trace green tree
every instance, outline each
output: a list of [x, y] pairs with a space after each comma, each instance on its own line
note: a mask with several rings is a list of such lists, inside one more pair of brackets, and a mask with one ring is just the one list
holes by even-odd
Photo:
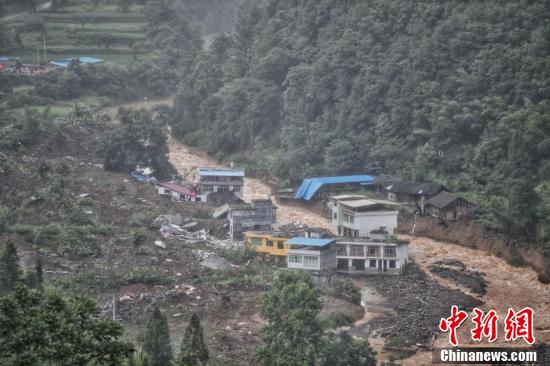
[[199, 316], [195, 313], [192, 313], [187, 327], [185, 331], [181, 347], [179, 359], [182, 364], [192, 362], [193, 360], [205, 363], [209, 358], [208, 350], [204, 341], [203, 330], [201, 325]]
[[83, 296], [67, 299], [55, 292], [40, 292], [19, 284], [13, 292], [0, 297], [0, 364], [8, 366], [49, 365], [69, 366], [102, 365], [119, 365], [133, 351], [131, 343], [119, 340], [123, 332], [122, 326], [114, 321], [102, 319], [100, 310], [95, 302]]
[[0, 235], [6, 232], [6, 231], [8, 227], [10, 216], [10, 211], [8, 207], [1, 205], [0, 206]]
[[170, 342], [170, 337], [168, 325], [166, 317], [161, 312], [159, 307], [155, 304], [152, 309], [143, 336], [143, 350], [149, 359], [150, 366], [169, 366], [172, 358], [172, 350]]
[[3, 250], [0, 255], [0, 293], [4, 293], [9, 292], [14, 290], [16, 285], [22, 282], [22, 271], [19, 265], [19, 258], [17, 251], [15, 247], [11, 241], [7, 241], [5, 245]]
[[320, 366], [376, 366], [376, 354], [371, 348], [367, 340], [363, 341], [354, 340], [347, 332], [340, 332], [338, 333], [332, 333], [327, 336], [324, 341], [324, 346], [321, 355], [319, 363]]
[[262, 337], [264, 344], [257, 352], [258, 361], [263, 365], [313, 365], [318, 355], [322, 333], [322, 327], [317, 317], [321, 308], [314, 284], [309, 274], [290, 270], [282, 270], [276, 279], [272, 290], [264, 296], [262, 303], [261, 314], [269, 322], [262, 331]]
[[102, 147], [101, 152], [103, 156], [106, 170], [131, 171], [139, 165], [153, 168], [155, 176], [160, 179], [171, 176], [175, 171], [168, 160], [167, 133], [165, 128], [161, 122], [153, 119], [151, 112], [144, 109], [135, 110], [120, 108], [118, 116], [120, 123], [115, 129], [105, 133], [102, 139]]

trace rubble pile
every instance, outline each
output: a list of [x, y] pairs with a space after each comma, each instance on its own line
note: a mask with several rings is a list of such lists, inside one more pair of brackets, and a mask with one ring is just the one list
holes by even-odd
[[[117, 319], [126, 320], [131, 320], [134, 315], [134, 306], [138, 304], [147, 303], [157, 300], [169, 300], [173, 301], [181, 299], [184, 296], [188, 296], [193, 294], [198, 290], [193, 286], [184, 284], [180, 284], [170, 288], [163, 286], [155, 286], [151, 292], [142, 292], [137, 294], [133, 293], [127, 293], [115, 299], [116, 303], [115, 311]], [[111, 314], [113, 310], [113, 300], [109, 300], [102, 306], [102, 314]], [[200, 299], [200, 296], [195, 297]]]
[[466, 287], [474, 293], [481, 295], [485, 295], [487, 291], [487, 286], [486, 282], [484, 278], [485, 274], [481, 272], [474, 271], [468, 270], [458, 270], [446, 266], [432, 265], [429, 268], [430, 272], [443, 278], [449, 279], [459, 285]]
[[448, 317], [452, 305], [456, 305], [462, 310], [471, 311], [474, 307], [482, 305], [481, 301], [458, 290], [442, 286], [434, 280], [429, 278], [413, 261], [401, 276], [370, 276], [369, 281], [383, 297], [387, 299], [389, 305], [396, 313], [394, 326], [388, 328], [388, 333], [393, 337], [401, 339], [406, 343], [402, 346], [413, 346], [427, 343], [437, 331], [437, 319]]

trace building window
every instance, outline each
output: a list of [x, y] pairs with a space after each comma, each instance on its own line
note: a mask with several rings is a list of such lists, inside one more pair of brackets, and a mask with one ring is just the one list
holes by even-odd
[[289, 255], [288, 258], [288, 262], [293, 263], [302, 263], [302, 256], [293, 255]]
[[369, 267], [372, 268], [376, 268], [376, 260], [370, 260], [369, 263]]
[[273, 241], [271, 240], [267, 240], [267, 246], [269, 247], [273, 247]]
[[345, 244], [343, 245], [339, 245], [337, 251], [337, 255], [340, 256], [347, 256], [347, 248]]
[[378, 257], [380, 256], [379, 247], [369, 246], [367, 252], [367, 256], [370, 257]]
[[277, 248], [280, 249], [284, 249], [284, 242], [280, 241], [278, 241], [277, 244]]
[[385, 248], [384, 252], [384, 256], [387, 257], [396, 257], [396, 253], [395, 248]]
[[219, 186], [217, 191], [220, 192], [229, 191], [229, 186]]
[[336, 220], [337, 220], [337, 212], [334, 212], [333, 215], [333, 219]]
[[389, 260], [389, 268], [396, 268], [396, 261], [394, 260]]
[[239, 192], [241, 191], [241, 187], [239, 186], [234, 186], [233, 188], [233, 192]]
[[253, 246], [261, 246], [262, 242], [262, 239], [260, 238], [252, 238], [251, 237], [250, 242]]
[[349, 223], [353, 224], [354, 222], [354, 216], [349, 216]]
[[364, 253], [363, 246], [359, 245], [350, 245], [350, 256], [364, 256]]
[[338, 226], [338, 235], [342, 235], [342, 227], [340, 226]]
[[304, 256], [304, 266], [307, 267], [318, 267], [319, 259], [318, 257], [312, 256]]
[[207, 185], [206, 185], [202, 187], [202, 191], [205, 192], [212, 192], [214, 191], [213, 186]]

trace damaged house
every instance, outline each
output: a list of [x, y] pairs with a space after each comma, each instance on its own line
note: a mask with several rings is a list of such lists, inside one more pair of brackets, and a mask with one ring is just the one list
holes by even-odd
[[186, 201], [197, 202], [201, 201], [201, 197], [197, 197], [197, 194], [193, 188], [190, 184], [185, 185], [184, 183], [179, 184], [175, 182], [167, 182], [163, 183], [158, 183], [157, 186], [158, 193], [162, 195], [169, 195], [173, 200], [180, 201]]
[[408, 261], [408, 243], [400, 241], [393, 243], [386, 243], [383, 235], [378, 238], [372, 238], [368, 240], [342, 239], [337, 242], [337, 268], [339, 272], [352, 273], [377, 274], [400, 274], [405, 267]]
[[236, 240], [242, 240], [245, 231], [271, 231], [276, 221], [276, 213], [277, 207], [272, 203], [271, 199], [253, 199], [251, 203], [247, 203], [230, 205], [228, 215], [230, 227], [229, 231], [231, 239]]
[[417, 206], [423, 214], [424, 211], [425, 202], [439, 193], [447, 189], [442, 184], [433, 182], [420, 182], [408, 181], [402, 180], [404, 181], [395, 181], [385, 188], [387, 193], [387, 199], [390, 201], [412, 206]]
[[241, 199], [243, 198], [244, 184], [244, 171], [240, 169], [227, 168], [221, 167], [203, 167], [196, 169], [199, 177], [197, 188], [198, 195], [196, 197], [205, 202], [210, 194], [216, 192], [232, 192], [237, 198]]
[[293, 269], [304, 270], [312, 272], [318, 275], [329, 275], [336, 270], [337, 262], [337, 252], [335, 239], [329, 238], [317, 238], [295, 237], [287, 241], [288, 246], [287, 255], [287, 267]]
[[443, 191], [425, 202], [425, 213], [442, 219], [451, 221], [459, 219], [463, 217], [470, 217], [473, 215], [475, 208], [472, 203], [457, 195], [449, 192]]

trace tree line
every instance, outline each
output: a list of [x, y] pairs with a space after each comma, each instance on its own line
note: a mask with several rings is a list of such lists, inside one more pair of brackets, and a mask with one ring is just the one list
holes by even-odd
[[233, 33], [217, 35], [208, 48], [199, 52], [192, 65], [182, 77], [173, 109], [172, 130], [186, 143], [202, 147], [221, 158], [241, 161], [256, 173], [278, 177], [283, 184], [295, 184], [306, 176], [360, 173], [386, 173], [413, 179], [439, 181], [451, 190], [462, 192], [479, 207], [481, 222], [491, 229], [519, 238], [545, 243], [550, 239], [548, 215], [550, 204], [550, 78], [548, 65], [550, 30], [546, 25], [550, 12], [548, 1], [436, 1], [332, 0], [314, 1], [246, 0], [241, 3]]

